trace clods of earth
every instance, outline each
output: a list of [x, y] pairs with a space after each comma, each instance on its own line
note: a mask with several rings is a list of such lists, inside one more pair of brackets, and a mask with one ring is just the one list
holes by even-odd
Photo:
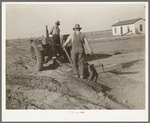
[[[45, 70], [35, 73], [33, 72], [33, 68], [28, 66], [30, 60], [29, 53], [29, 47], [12, 47], [10, 46], [6, 48], [6, 109], [104, 109], [102, 110], [111, 109], [145, 109], [145, 40], [144, 36], [131, 36], [130, 38], [117, 40], [113, 40], [109, 39], [105, 41], [101, 41], [91, 42], [90, 44], [94, 51], [98, 59], [104, 66], [122, 63], [123, 68], [119, 71], [104, 72], [99, 74], [97, 82], [101, 87], [102, 89], [96, 90], [89, 84], [76, 78], [72, 77], [72, 70], [69, 63], [65, 63], [61, 66], [57, 63], [49, 64], [51, 65], [45, 66]], [[98, 64], [98, 62], [95, 58], [95, 56], [86, 55], [85, 60], [90, 64]]]

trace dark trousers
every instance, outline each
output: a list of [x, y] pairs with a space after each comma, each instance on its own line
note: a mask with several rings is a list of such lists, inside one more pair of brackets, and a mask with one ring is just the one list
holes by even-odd
[[56, 46], [55, 44], [60, 44], [60, 39], [59, 35], [53, 35], [53, 52], [55, 56], [57, 56], [57, 52], [60, 56], [61, 52], [60, 46]]
[[84, 76], [84, 58], [85, 54], [84, 51], [79, 51], [81, 50], [77, 51], [73, 51], [72, 49], [71, 53], [71, 57], [73, 64], [73, 66], [72, 64], [74, 74], [77, 75]]

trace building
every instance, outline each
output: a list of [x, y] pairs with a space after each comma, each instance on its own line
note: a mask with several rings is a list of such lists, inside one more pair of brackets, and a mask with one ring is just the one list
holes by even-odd
[[123, 35], [134, 34], [138, 34], [145, 33], [145, 19], [139, 18], [135, 19], [122, 21], [116, 21], [116, 23], [112, 25], [112, 31], [113, 35]]

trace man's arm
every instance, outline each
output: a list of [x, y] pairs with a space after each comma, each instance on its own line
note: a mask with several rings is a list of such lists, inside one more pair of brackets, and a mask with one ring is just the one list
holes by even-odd
[[88, 40], [84, 35], [83, 39], [84, 37], [84, 41], [85, 45], [87, 48], [90, 54], [94, 54], [93, 53], [92, 49], [88, 42]]

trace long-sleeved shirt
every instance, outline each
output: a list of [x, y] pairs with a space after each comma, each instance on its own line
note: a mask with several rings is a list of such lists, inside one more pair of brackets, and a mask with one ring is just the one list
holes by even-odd
[[[90, 54], [91, 52], [92, 54], [92, 50], [88, 42], [88, 40], [85, 36], [85, 35], [80, 32], [76, 31], [77, 36], [79, 33], [81, 37], [82, 35], [82, 37], [84, 41], [83, 44], [84, 42], [84, 44], [87, 48]], [[71, 34], [70, 34], [66, 41], [63, 45], [65, 46], [69, 43], [71, 43], [69, 42], [73, 43], [74, 35], [74, 33], [73, 33]]]
[[59, 25], [54, 25], [50, 31], [50, 34], [56, 35], [60, 35], [60, 30], [58, 26]]

